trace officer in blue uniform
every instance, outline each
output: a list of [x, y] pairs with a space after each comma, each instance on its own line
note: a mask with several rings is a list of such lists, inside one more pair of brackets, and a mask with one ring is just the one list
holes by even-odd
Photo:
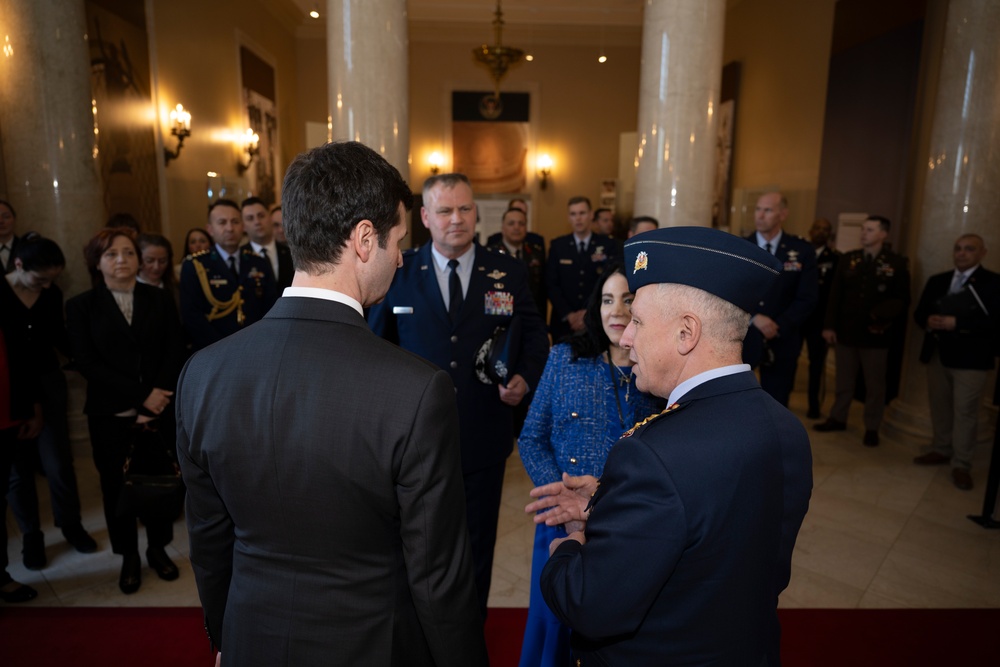
[[780, 192], [770, 192], [759, 197], [755, 210], [755, 232], [746, 238], [773, 255], [783, 266], [779, 277], [751, 310], [751, 325], [744, 340], [743, 361], [760, 369], [760, 385], [781, 404], [787, 406], [792, 389], [803, 340], [802, 327], [815, 308], [818, 298], [818, 274], [814, 249], [805, 239], [784, 232], [782, 227], [788, 215], [787, 202]]
[[573, 233], [554, 239], [550, 244], [545, 276], [546, 292], [552, 306], [549, 329], [554, 342], [583, 329], [583, 318], [588, 300], [600, 275], [616, 255], [617, 242], [609, 237], [591, 232], [592, 217], [590, 201], [585, 196], [571, 197], [568, 203], [568, 217]]
[[[459, 410], [461, 452], [467, 511], [478, 595], [483, 615], [486, 610], [506, 458], [513, 452], [512, 409], [520, 403], [531, 388], [537, 387], [547, 357], [548, 343], [543, 321], [534, 304], [524, 264], [508, 256], [494, 253], [474, 243], [476, 209], [469, 180], [462, 174], [441, 174], [428, 179], [423, 188], [422, 222], [430, 231], [432, 242], [406, 254], [384, 301], [370, 309], [369, 324], [376, 333], [448, 371], [455, 386]], [[489, 370], [489, 344], [500, 326], [507, 329], [506, 355], [495, 354]]]
[[270, 266], [248, 246], [240, 248], [243, 232], [243, 224], [239, 206], [231, 200], [219, 199], [210, 206], [207, 229], [214, 242], [211, 249], [187, 256], [183, 262], [179, 287], [181, 319], [195, 350], [203, 348], [261, 319], [279, 297]]
[[550, 609], [573, 630], [572, 643], [577, 665], [780, 665], [777, 597], [788, 584], [793, 546], [811, 493], [811, 457], [808, 436], [798, 419], [761, 389], [748, 365], [741, 363], [741, 341], [752, 310], [782, 270], [775, 257], [736, 236], [702, 227], [675, 227], [647, 232], [626, 242], [624, 250], [629, 288], [635, 292], [631, 322], [620, 340], [635, 362], [637, 388], [667, 399], [668, 409], [633, 428], [612, 447], [599, 484], [585, 509], [580, 495], [566, 491], [580, 477], [532, 490], [533, 497], [546, 496], [528, 510], [556, 506], [550, 513], [564, 511], [563, 495], [577, 502], [565, 520], [587, 518], [586, 529], [552, 542], [550, 558], [541, 575], [541, 590]]

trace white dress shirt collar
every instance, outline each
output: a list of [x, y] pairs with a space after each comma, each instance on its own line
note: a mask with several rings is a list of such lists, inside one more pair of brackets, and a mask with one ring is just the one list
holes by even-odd
[[289, 286], [284, 289], [281, 297], [297, 297], [323, 299], [348, 305], [364, 317], [363, 307], [360, 302], [352, 297], [340, 292], [323, 288]]
[[714, 379], [738, 373], [750, 371], [751, 367], [747, 364], [737, 364], [717, 368], [709, 370], [694, 376], [682, 382], [676, 386], [669, 396], [667, 404], [672, 405], [678, 401], [686, 394], [699, 385]]

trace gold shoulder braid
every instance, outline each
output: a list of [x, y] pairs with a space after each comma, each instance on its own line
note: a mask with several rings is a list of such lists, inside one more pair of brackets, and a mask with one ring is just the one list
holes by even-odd
[[[645, 425], [663, 416], [680, 409], [682, 407], [679, 403], [674, 403], [659, 413], [652, 415], [637, 423], [630, 429], [622, 435], [622, 438], [627, 438], [633, 435], [636, 430]], [[588, 518], [601, 494], [602, 487], [600, 478], [597, 482], [597, 487], [591, 497], [584, 511]]]
[[212, 309], [206, 316], [207, 320], [212, 321], [228, 316], [235, 310], [237, 314], [237, 322], [240, 326], [244, 323], [245, 317], [242, 308], [243, 303], [242, 294], [242, 287], [238, 286], [236, 291], [228, 301], [219, 301], [212, 293], [206, 270], [202, 263], [198, 261], [193, 261], [203, 292]]

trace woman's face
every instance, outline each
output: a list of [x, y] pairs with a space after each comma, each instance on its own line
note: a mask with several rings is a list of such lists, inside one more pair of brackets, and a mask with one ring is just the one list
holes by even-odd
[[134, 245], [128, 237], [121, 235], [114, 237], [112, 244], [102, 255], [98, 267], [103, 276], [106, 283], [111, 284], [134, 279], [138, 271], [139, 262]]
[[142, 251], [142, 260], [139, 272], [143, 279], [153, 284], [158, 284], [168, 267], [168, 254], [167, 249], [161, 246], [153, 245], [147, 245]]
[[22, 267], [20, 259], [16, 259], [15, 264], [16, 268], [23, 274], [20, 282], [30, 290], [40, 292], [41, 290], [49, 288], [62, 272], [64, 267], [51, 267], [26, 271]]
[[631, 306], [634, 296], [629, 290], [626, 278], [620, 273], [616, 272], [606, 280], [602, 288], [601, 305], [600, 311], [602, 325], [605, 333], [613, 346], [618, 347], [622, 334], [629, 323], [631, 316]]
[[207, 235], [200, 232], [195, 232], [189, 235], [187, 246], [187, 253], [192, 254], [209, 249], [211, 243], [209, 238]]

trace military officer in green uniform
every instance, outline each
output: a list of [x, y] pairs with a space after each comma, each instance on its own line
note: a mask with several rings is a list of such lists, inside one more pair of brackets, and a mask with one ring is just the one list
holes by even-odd
[[210, 206], [207, 229], [214, 242], [210, 249], [186, 257], [182, 265], [180, 283], [180, 301], [181, 319], [195, 350], [203, 348], [261, 319], [274, 303], [278, 296], [272, 272], [265, 259], [255, 254], [249, 247], [239, 248], [243, 235], [243, 224], [239, 206], [231, 200], [219, 199]]

